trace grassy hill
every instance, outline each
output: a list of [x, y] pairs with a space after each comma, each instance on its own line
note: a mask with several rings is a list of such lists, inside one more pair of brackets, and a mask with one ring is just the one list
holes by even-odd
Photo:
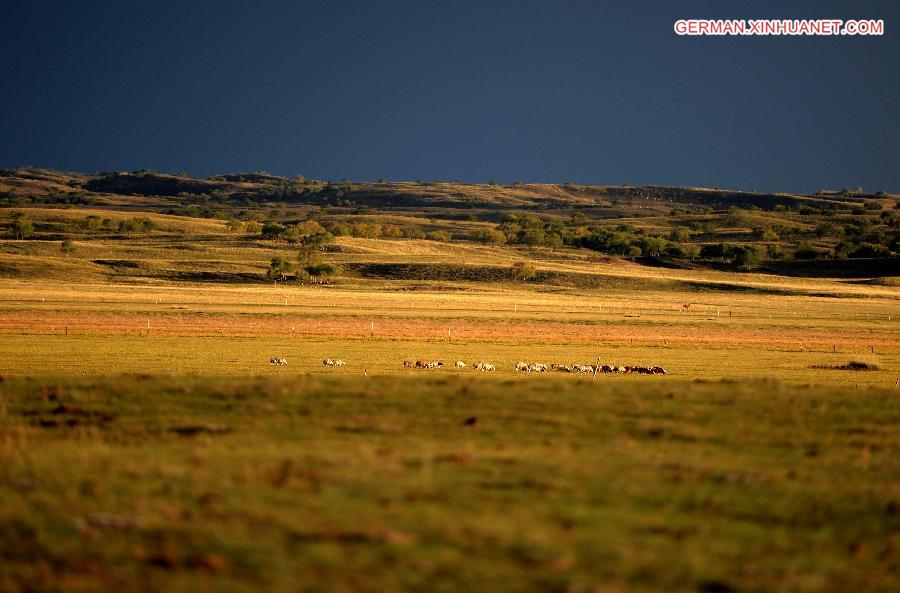
[[[464, 255], [472, 255], [475, 244], [502, 247], [506, 266], [516, 259], [615, 257], [657, 267], [753, 271], [792, 275], [876, 277], [895, 274], [900, 224], [896, 196], [880, 193], [764, 194], [701, 188], [584, 186], [540, 184], [470, 184], [443, 182], [336, 182], [278, 177], [262, 173], [225, 175], [202, 179], [144, 171], [83, 174], [30, 168], [0, 171], [0, 234], [12, 240], [93, 242], [108, 245], [159, 244], [189, 237], [192, 245], [270, 251], [297, 245], [310, 228], [326, 231], [331, 236], [413, 242], [424, 239], [461, 247]], [[15, 268], [3, 254], [15, 255], [22, 246], [3, 243], [1, 274], [15, 274]], [[409, 263], [426, 262], [422, 246], [400, 248], [415, 256]], [[341, 244], [330, 248], [344, 254], [366, 248], [357, 244]], [[411, 270], [415, 279], [422, 277], [422, 270]]]

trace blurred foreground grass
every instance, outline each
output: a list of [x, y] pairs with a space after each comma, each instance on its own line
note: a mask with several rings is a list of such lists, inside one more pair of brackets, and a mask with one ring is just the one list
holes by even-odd
[[368, 378], [313, 375], [257, 378], [122, 375], [78, 378], [6, 378], [0, 389], [0, 591], [320, 591], [324, 592], [451, 591], [886, 591], [900, 589], [900, 395], [897, 391], [783, 384], [775, 381], [679, 382], [596, 382], [568, 377], [381, 376]]

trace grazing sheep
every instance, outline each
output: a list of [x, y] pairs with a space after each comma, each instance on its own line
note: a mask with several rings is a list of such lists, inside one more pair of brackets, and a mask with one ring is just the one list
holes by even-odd
[[626, 367], [620, 366], [615, 366], [614, 368], [613, 366], [613, 371], [617, 373], [623, 373], [627, 372], [626, 369]]
[[530, 370], [528, 364], [520, 361], [515, 364], [515, 370], [521, 372], [526, 372]]
[[322, 360], [324, 366], [334, 366], [335, 361], [334, 360], [329, 358], [326, 358]]
[[614, 372], [612, 367], [609, 365], [602, 365], [600, 369], [603, 373], [610, 373]]
[[653, 374], [666, 374], [666, 370], [663, 367], [655, 366], [651, 368], [652, 375]]
[[279, 357], [274, 357], [270, 359], [270, 365], [287, 365], [287, 362], [285, 358]]
[[336, 359], [332, 362], [334, 362], [334, 366], [338, 367], [342, 367], [346, 365], [345, 361], [344, 361], [340, 359]]
[[460, 360], [455, 363], [456, 368], [465, 368], [466, 366], [466, 364], [462, 361]]
[[528, 371], [533, 372], [546, 372], [547, 368], [546, 365], [539, 363], [532, 363], [528, 365]]
[[558, 370], [559, 372], [563, 372], [570, 373], [574, 371], [568, 366], [566, 365], [558, 365], [557, 371]]
[[495, 366], [489, 363], [483, 363], [482, 366], [481, 370], [484, 371], [496, 371]]
[[550, 365], [550, 369], [553, 370], [558, 370], [564, 365], [562, 365], [558, 363], [553, 363]]
[[427, 364], [425, 361], [417, 360], [415, 363], [415, 368], [427, 368]]
[[414, 367], [414, 363], [411, 361], [408, 360], [403, 362], [403, 366], [406, 368], [412, 368]]

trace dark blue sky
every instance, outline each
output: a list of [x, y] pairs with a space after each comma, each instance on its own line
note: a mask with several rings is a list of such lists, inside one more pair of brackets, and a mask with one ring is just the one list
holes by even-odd
[[[200, 175], [257, 170], [321, 178], [552, 182], [699, 185], [744, 189], [812, 191], [824, 187], [900, 191], [900, 10], [898, 2], [642, 2], [492, 1], [232, 2], [51, 2], [7, 0], [0, 21], [0, 166], [31, 165], [83, 171], [143, 168]], [[885, 18], [884, 37], [686, 38], [672, 32], [676, 18]]]

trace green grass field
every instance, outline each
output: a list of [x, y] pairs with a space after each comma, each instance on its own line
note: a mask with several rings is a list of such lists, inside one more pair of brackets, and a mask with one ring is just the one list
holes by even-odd
[[900, 466], [900, 401], [894, 391], [786, 385], [775, 381], [594, 382], [568, 377], [324, 377], [203, 378], [129, 375], [104, 378], [8, 379], [0, 385], [0, 561], [0, 591], [456, 591], [465, 588], [481, 591], [895, 591], [900, 585]]

